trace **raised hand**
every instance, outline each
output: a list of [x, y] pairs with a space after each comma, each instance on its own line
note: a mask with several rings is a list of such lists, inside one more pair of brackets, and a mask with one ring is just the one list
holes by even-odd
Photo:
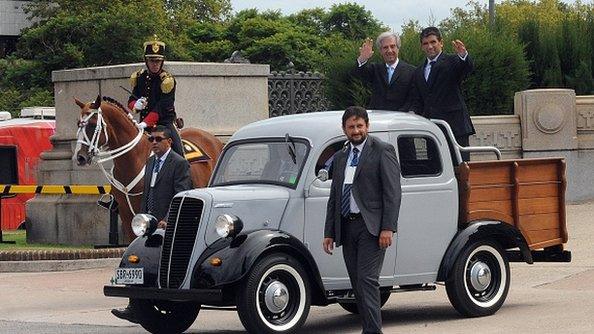
[[358, 59], [360, 63], [366, 62], [373, 54], [374, 53], [373, 48], [373, 41], [371, 38], [367, 38], [359, 49], [360, 53]]
[[460, 56], [462, 57], [466, 56], [467, 52], [466, 48], [463, 42], [459, 40], [455, 40], [451, 42], [453, 43], [452, 44], [456, 53]]

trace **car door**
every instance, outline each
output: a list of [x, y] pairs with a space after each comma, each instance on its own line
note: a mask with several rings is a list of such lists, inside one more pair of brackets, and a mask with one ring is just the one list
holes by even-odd
[[413, 131], [394, 133], [391, 138], [395, 141], [401, 169], [402, 199], [396, 241], [397, 254], [395, 271], [396, 285], [433, 282], [436, 278], [439, 267], [444, 253], [457, 230], [458, 199], [457, 194], [457, 181], [454, 175], [450, 155], [440, 153], [449, 151], [444, 136], [435, 136], [432, 132]]

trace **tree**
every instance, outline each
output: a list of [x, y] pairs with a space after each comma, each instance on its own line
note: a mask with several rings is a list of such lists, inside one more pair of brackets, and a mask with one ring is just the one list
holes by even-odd
[[193, 21], [204, 22], [222, 22], [231, 14], [231, 5], [229, 0], [164, 0], [164, 7], [168, 14], [176, 21], [185, 23]]
[[374, 17], [372, 13], [363, 6], [353, 3], [345, 3], [343, 4], [336, 4], [331, 7], [329, 13], [325, 16], [323, 24], [328, 34], [339, 33], [346, 38], [352, 40], [363, 40], [368, 37], [375, 36], [387, 28], [381, 25]]
[[317, 7], [318, 8], [305, 9], [297, 13], [290, 15], [287, 19], [292, 23], [297, 26], [301, 27], [308, 30], [309, 32], [321, 35], [326, 35], [327, 33], [325, 25], [327, 19], [327, 15], [325, 9]]

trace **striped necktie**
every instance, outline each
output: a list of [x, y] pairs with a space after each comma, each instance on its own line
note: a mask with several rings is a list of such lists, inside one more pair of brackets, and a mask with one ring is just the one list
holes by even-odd
[[[147, 197], [147, 213], [152, 214], [154, 209], [154, 193], [153, 186], [150, 186]], [[153, 174], [157, 174], [160, 170], [161, 161], [160, 159], [156, 159], [153, 169]], [[154, 176], [150, 175], [151, 179]], [[150, 176], [146, 176], [144, 177], [148, 177]]]
[[[343, 191], [341, 199], [341, 215], [346, 217], [350, 212], [350, 201], [352, 186], [352, 184], [343, 184]], [[352, 167], [358, 166], [359, 160], [359, 149], [355, 147], [352, 151], [353, 155], [350, 165]]]

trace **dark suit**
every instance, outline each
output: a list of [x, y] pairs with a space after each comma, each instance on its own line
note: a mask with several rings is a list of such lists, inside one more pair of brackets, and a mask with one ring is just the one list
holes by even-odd
[[453, 55], [441, 53], [432, 67], [427, 81], [425, 80], [424, 71], [427, 64], [427, 59], [415, 70], [414, 81], [418, 97], [416, 101], [414, 109], [420, 114], [428, 118], [432, 118], [444, 120], [450, 125], [456, 138], [463, 146], [468, 144], [468, 136], [474, 134], [475, 130], [471, 121], [469, 113], [461, 92], [461, 84], [465, 77], [473, 71], [473, 63], [472, 58], [468, 54], [464, 62], [458, 55]]
[[362, 218], [351, 220], [341, 216], [342, 193], [345, 175], [345, 168], [351, 151], [350, 144], [335, 154], [333, 165], [333, 176], [330, 195], [328, 202], [324, 236], [328, 238], [333, 238], [337, 247], [342, 245], [344, 258], [356, 298], [359, 312], [362, 316], [364, 333], [381, 333], [380, 297], [379, 288], [379, 275], [386, 249], [380, 249], [378, 236], [382, 230], [396, 231], [401, 198], [400, 177], [400, 169], [393, 146], [369, 135], [360, 156], [353, 180], [352, 195], [360, 211]]
[[413, 85], [413, 78], [415, 67], [400, 60], [395, 69], [390, 82], [388, 84], [388, 75], [387, 68], [385, 63], [378, 63], [370, 64], [368, 62], [359, 67], [357, 62], [353, 74], [367, 84], [371, 85], [372, 95], [367, 109], [383, 110], [406, 111], [410, 109]]
[[[144, 189], [140, 212], [145, 213], [149, 213], [156, 217], [158, 221], [166, 220], [171, 199], [179, 192], [193, 188], [190, 176], [190, 167], [188, 162], [183, 158], [172, 150], [170, 150], [157, 175], [156, 181], [152, 190], [151, 190], [150, 183], [155, 164], [158, 158], [156, 154], [148, 159], [145, 168]], [[147, 199], [150, 191], [153, 192], [153, 212], [147, 212]]]

